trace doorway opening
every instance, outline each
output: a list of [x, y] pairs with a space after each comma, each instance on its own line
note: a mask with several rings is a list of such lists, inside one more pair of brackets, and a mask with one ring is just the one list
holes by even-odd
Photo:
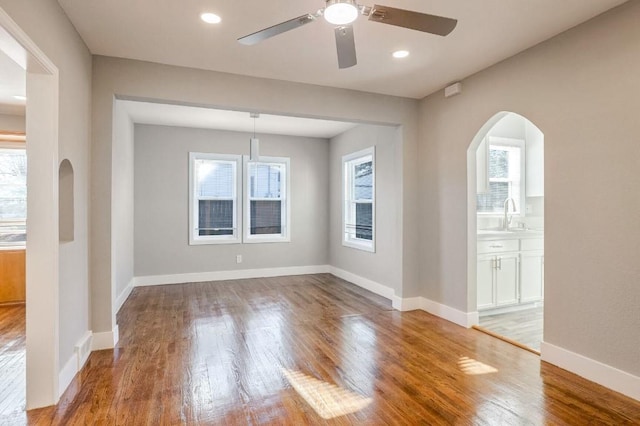
[[469, 281], [471, 300], [479, 318], [476, 328], [487, 333], [538, 354], [543, 335], [544, 271], [544, 133], [526, 118], [513, 112], [502, 112], [491, 118], [473, 140], [468, 150], [469, 204], [469, 263], [475, 267], [470, 269]]
[[[22, 346], [22, 367], [21, 371], [22, 389], [3, 388], [3, 401], [12, 401], [20, 410], [12, 410], [11, 418], [19, 424], [26, 420], [25, 409], [36, 408], [55, 404], [59, 398], [59, 340], [58, 323], [59, 319], [58, 294], [59, 273], [58, 184], [58, 122], [59, 88], [57, 68], [5, 11], [0, 7], [0, 52], [5, 62], [0, 68], [4, 73], [10, 65], [14, 75], [20, 75], [23, 82], [22, 93], [14, 93], [14, 86], [4, 96], [22, 102], [22, 131], [9, 133], [22, 133], [23, 153], [22, 161], [14, 158], [7, 161], [14, 169], [10, 174], [11, 179], [5, 180], [5, 214], [21, 220], [25, 224], [8, 230], [6, 238], [14, 245], [23, 239], [23, 265], [16, 268], [25, 270], [24, 297], [29, 308], [13, 314], [12, 318], [22, 315], [22, 332], [16, 340], [16, 347]], [[28, 226], [24, 217], [18, 218], [20, 206], [26, 207], [28, 218]], [[14, 146], [12, 152], [5, 152], [5, 157], [16, 157], [19, 149]]]

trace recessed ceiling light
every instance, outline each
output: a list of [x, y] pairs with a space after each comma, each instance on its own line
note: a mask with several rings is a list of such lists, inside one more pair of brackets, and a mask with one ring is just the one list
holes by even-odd
[[27, 99], [26, 96], [18, 95], [14, 95], [13, 98], [19, 100], [23, 101]]
[[392, 56], [395, 58], [406, 58], [408, 55], [409, 57], [409, 51], [403, 50], [399, 50], [394, 52], [393, 52]]
[[211, 24], [216, 24], [221, 22], [221, 17], [213, 13], [201, 13], [200, 18], [205, 22]]
[[329, 0], [327, 3], [328, 5], [323, 13], [324, 18], [330, 23], [336, 25], [345, 25], [351, 23], [357, 19], [359, 12], [353, 0]]

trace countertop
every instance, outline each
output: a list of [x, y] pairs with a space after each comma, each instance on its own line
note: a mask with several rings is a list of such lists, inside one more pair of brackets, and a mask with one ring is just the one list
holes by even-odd
[[509, 231], [490, 229], [492, 230], [477, 230], [477, 240], [513, 239], [534, 238], [539, 238], [544, 237], [544, 231], [535, 229], [521, 230], [509, 230]]

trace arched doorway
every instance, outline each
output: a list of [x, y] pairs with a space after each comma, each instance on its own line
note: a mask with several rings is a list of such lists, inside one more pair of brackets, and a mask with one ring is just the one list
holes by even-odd
[[476, 135], [470, 145], [467, 154], [468, 176], [468, 279], [469, 303], [478, 313], [478, 323], [476, 328], [539, 354], [543, 330], [544, 272], [544, 133], [527, 118], [515, 113], [503, 111], [490, 118]]

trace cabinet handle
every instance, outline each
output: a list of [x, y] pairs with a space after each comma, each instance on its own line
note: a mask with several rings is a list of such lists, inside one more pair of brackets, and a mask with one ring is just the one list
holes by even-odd
[[496, 244], [494, 245], [489, 245], [490, 248], [502, 248], [503, 246], [504, 245]]
[[501, 258], [498, 258], [497, 261], [498, 262], [497, 269], [501, 270]]

